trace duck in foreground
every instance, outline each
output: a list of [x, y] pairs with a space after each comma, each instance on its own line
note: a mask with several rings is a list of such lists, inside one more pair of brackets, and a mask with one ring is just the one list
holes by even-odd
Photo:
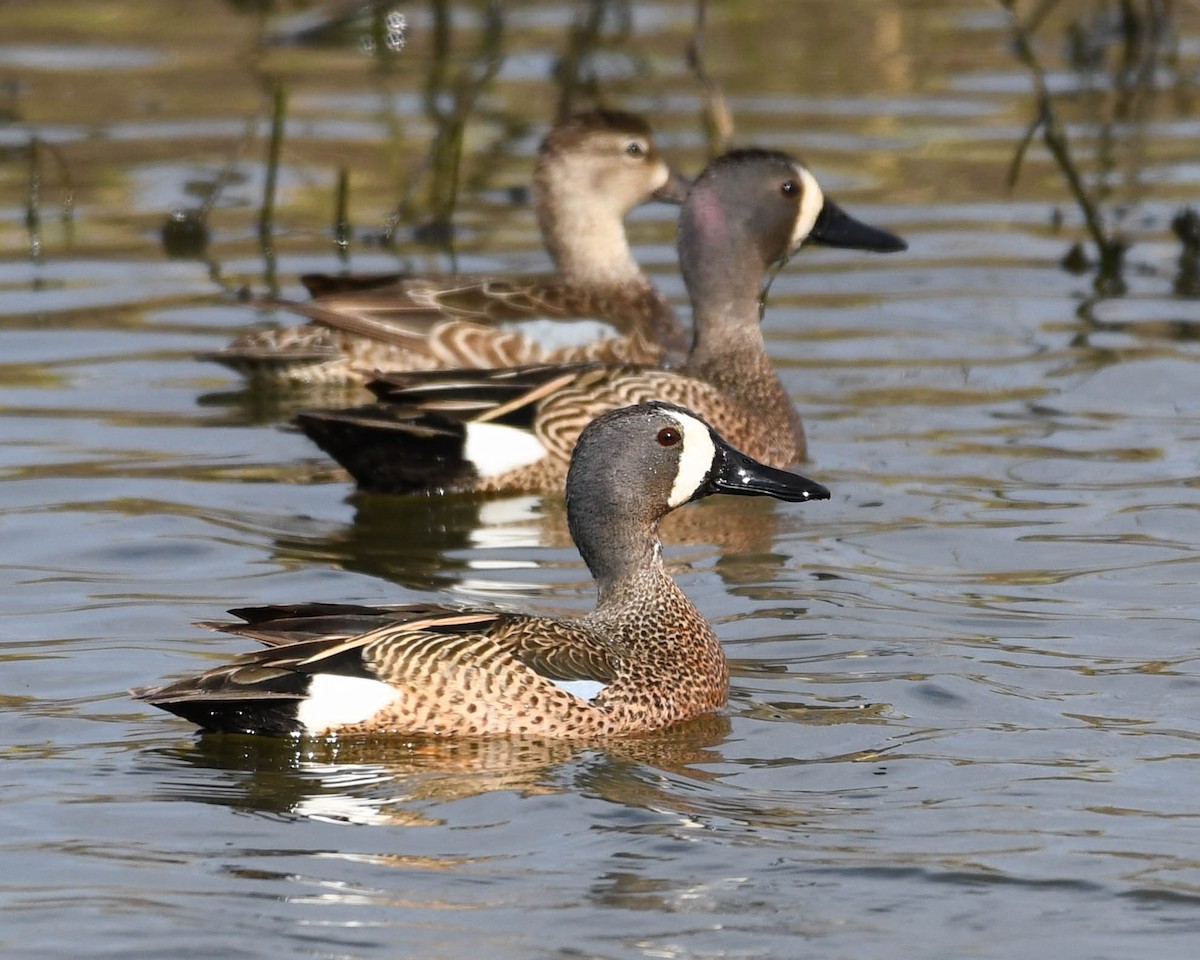
[[[636, 206], [652, 200], [681, 204], [690, 184], [669, 167], [657, 150], [649, 125], [639, 115], [598, 109], [574, 116], [554, 126], [540, 146], [533, 181], [534, 203], [543, 239], [558, 271], [556, 276], [507, 280], [455, 275], [351, 277], [312, 275], [302, 278], [314, 301], [282, 304], [312, 321], [302, 326], [251, 332], [221, 350], [203, 356], [257, 380], [311, 384], [361, 383], [364, 370], [418, 370], [498, 367], [522, 363], [567, 362], [597, 359], [656, 364], [685, 356], [688, 342], [673, 308], [643, 273], [630, 249], [622, 220]], [[557, 347], [543, 346], [518, 330], [501, 327], [540, 319], [562, 321], [584, 318], [601, 321], [613, 329], [601, 339]]]
[[161, 687], [132, 691], [140, 698], [212, 731], [321, 736], [342, 734], [513, 735], [583, 738], [648, 732], [716, 710], [727, 701], [727, 663], [714, 631], [666, 571], [657, 532], [661, 518], [684, 503], [718, 493], [772, 497], [791, 502], [829, 498], [828, 490], [810, 479], [761, 464], [730, 446], [707, 423], [677, 405], [652, 402], [611, 411], [590, 424], [579, 437], [566, 483], [568, 520], [574, 541], [598, 585], [598, 604], [592, 612], [574, 619], [429, 606], [375, 607], [312, 604], [233, 611], [246, 623], [220, 627], [264, 641], [268, 647], [198, 676]]
[[783, 468], [807, 458], [803, 424], [766, 351], [760, 326], [762, 287], [767, 272], [808, 242], [880, 252], [906, 250], [900, 237], [855, 220], [826, 198], [812, 173], [785, 153], [739, 149], [714, 160], [694, 183], [681, 211], [678, 239], [679, 260], [693, 307], [694, 346], [678, 370], [619, 364], [551, 364], [494, 370], [397, 374], [380, 377], [369, 385], [383, 403], [340, 410], [302, 412], [296, 421], [313, 440], [352, 474], [360, 489], [377, 492], [492, 491], [553, 491], [561, 489], [574, 442], [586, 423], [606, 410], [651, 399], [664, 399], [694, 410], [751, 457]]

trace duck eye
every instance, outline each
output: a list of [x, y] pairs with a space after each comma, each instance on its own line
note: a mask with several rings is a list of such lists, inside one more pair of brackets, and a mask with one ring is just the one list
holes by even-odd
[[635, 140], [627, 143], [624, 149], [626, 154], [632, 157], [640, 157], [644, 155], [645, 151], [645, 146], [640, 142]]
[[681, 439], [681, 433], [675, 428], [667, 427], [660, 430], [657, 435], [657, 440], [660, 445], [667, 447], [676, 445]]
[[781, 193], [786, 197], [793, 197], [798, 195], [800, 191], [799, 185], [793, 180], [790, 179], [783, 182], [780, 188]]

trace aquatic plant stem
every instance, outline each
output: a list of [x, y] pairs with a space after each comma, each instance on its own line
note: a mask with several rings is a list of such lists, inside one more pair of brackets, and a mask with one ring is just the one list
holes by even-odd
[[272, 91], [273, 103], [271, 128], [265, 176], [263, 199], [260, 212], [259, 229], [260, 238], [266, 243], [270, 238], [274, 223], [276, 192], [286, 113], [286, 92], [281, 84], [276, 84]]
[[[1043, 142], [1065, 178], [1069, 189], [1084, 218], [1086, 229], [1099, 250], [1100, 262], [1095, 283], [1099, 291], [1107, 293], [1122, 293], [1126, 287], [1121, 275], [1127, 242], [1110, 236], [1098, 206], [1088, 192], [1072, 155], [1068, 136], [1055, 111], [1042, 66], [1033, 50], [1031, 29], [1021, 22], [1017, 14], [1015, 0], [999, 0], [1011, 19], [1017, 56], [1029, 69], [1033, 78], [1037, 103], [1037, 115], [1019, 144], [1007, 177], [1009, 188], [1015, 185], [1028, 146], [1040, 128]], [[1034, 27], [1042, 21], [1053, 3], [1047, 2], [1040, 6], [1031, 21]]]

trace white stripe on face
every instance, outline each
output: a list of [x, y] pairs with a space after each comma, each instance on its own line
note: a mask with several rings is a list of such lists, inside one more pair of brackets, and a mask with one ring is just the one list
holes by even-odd
[[676, 475], [668, 500], [668, 506], [675, 508], [690, 500], [708, 476], [717, 453], [708, 426], [700, 420], [677, 411], [663, 411], [666, 415], [677, 422], [683, 438]]
[[808, 238], [824, 205], [825, 200], [823, 192], [813, 175], [806, 169], [798, 164], [793, 166], [800, 181], [802, 192], [799, 212], [791, 239], [791, 249], [795, 250]]

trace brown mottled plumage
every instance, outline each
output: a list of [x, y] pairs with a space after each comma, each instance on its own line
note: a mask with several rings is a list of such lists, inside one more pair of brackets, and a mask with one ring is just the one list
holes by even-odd
[[[369, 371], [483, 368], [525, 363], [568, 362], [597, 359], [655, 364], [684, 356], [687, 338], [671, 306], [642, 272], [629, 249], [622, 218], [636, 205], [654, 199], [680, 203], [689, 186], [658, 155], [649, 126], [638, 115], [600, 110], [572, 117], [553, 128], [540, 146], [533, 184], [535, 206], [544, 241], [558, 271], [557, 276], [508, 280], [459, 276], [303, 277], [314, 301], [282, 304], [310, 319], [309, 325], [248, 333], [220, 351], [204, 355], [251, 378], [314, 384], [363, 381]], [[535, 320], [600, 320], [614, 328], [611, 336], [568, 346], [543, 346], [526, 333], [499, 326]]]
[[713, 711], [725, 703], [728, 686], [728, 667], [715, 633], [665, 570], [657, 533], [660, 518], [685, 502], [716, 493], [769, 496], [788, 501], [828, 498], [828, 491], [808, 479], [766, 466], [730, 447], [705, 423], [679, 407], [657, 402], [614, 410], [592, 422], [579, 438], [567, 482], [567, 509], [571, 533], [598, 586], [598, 606], [583, 617], [572, 619], [432, 606], [370, 607], [307, 605], [234, 611], [246, 621], [228, 628], [263, 641], [267, 648], [193, 678], [136, 693], [138, 697], [213, 730], [277, 734], [422, 734], [473, 736], [509, 734], [576, 739], [651, 731]]
[[[548, 365], [481, 371], [389, 374], [368, 385], [384, 403], [340, 410], [302, 412], [296, 419], [307, 435], [350, 471], [360, 489], [383, 492], [459, 490], [552, 491], [560, 488], [574, 440], [590, 418], [617, 406], [660, 398], [696, 411], [752, 456], [780, 468], [806, 459], [804, 427], [765, 350], [760, 327], [760, 290], [766, 271], [808, 241], [886, 252], [905, 249], [902, 239], [857, 222], [824, 197], [812, 174], [784, 153], [737, 150], [714, 161], [695, 182], [681, 213], [678, 244], [681, 266], [693, 306], [694, 344], [685, 362], [676, 370], [613, 364]], [[487, 431], [487, 443], [474, 443]]]

